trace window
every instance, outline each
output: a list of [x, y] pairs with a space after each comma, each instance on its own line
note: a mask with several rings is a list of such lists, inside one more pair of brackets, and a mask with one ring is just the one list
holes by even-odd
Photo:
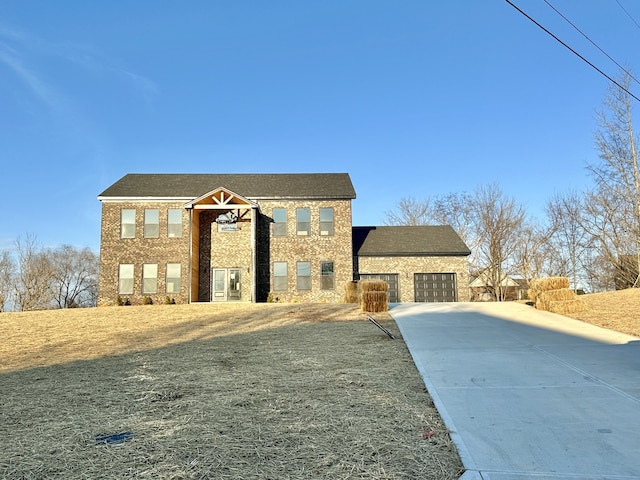
[[297, 262], [297, 290], [311, 290], [311, 262]]
[[134, 280], [134, 264], [119, 264], [119, 273], [118, 294], [133, 294]]
[[273, 262], [273, 291], [282, 291], [288, 289], [287, 266], [287, 262]]
[[274, 208], [273, 213], [273, 227], [272, 232], [273, 236], [287, 236], [287, 213], [285, 208]]
[[181, 264], [167, 264], [166, 271], [166, 293], [179, 293], [181, 286]]
[[326, 236], [330, 236], [334, 234], [334, 208], [319, 208], [320, 220], [320, 235]]
[[182, 209], [168, 209], [168, 217], [167, 234], [169, 238], [177, 238], [182, 237]]
[[159, 238], [159, 210], [155, 209], [145, 209], [144, 216], [144, 238]]
[[300, 208], [296, 210], [296, 227], [297, 235], [308, 236], [310, 233], [310, 208]]
[[157, 270], [158, 272], [157, 264], [143, 264], [143, 275], [142, 294], [150, 294], [157, 293]]
[[321, 262], [321, 290], [330, 290], [334, 289], [334, 266], [333, 262]]
[[135, 238], [135, 209], [122, 209], [121, 212], [121, 238]]

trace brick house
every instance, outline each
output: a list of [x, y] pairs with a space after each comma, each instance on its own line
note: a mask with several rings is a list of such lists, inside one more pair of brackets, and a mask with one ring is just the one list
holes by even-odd
[[[456, 293], [447, 299], [463, 300], [467, 298], [457, 290], [460, 284], [466, 293], [467, 273], [458, 264], [464, 256], [458, 244], [461, 240], [449, 226], [446, 234], [437, 233], [438, 242], [456, 242], [456, 254], [447, 256], [445, 251], [406, 257], [390, 255], [375, 259], [362, 250], [363, 257], [352, 247], [357, 230], [352, 227], [351, 201], [356, 197], [349, 175], [344, 173], [322, 174], [127, 174], [97, 196], [102, 204], [99, 291], [98, 305], [114, 305], [120, 301], [164, 303], [167, 299], [177, 303], [231, 301], [265, 301], [340, 302], [344, 295], [344, 284], [359, 275], [358, 264], [363, 269], [361, 274], [393, 273], [390, 268], [382, 268], [385, 260], [416, 272], [452, 274]], [[398, 280], [402, 301], [413, 301], [404, 290], [404, 281]], [[418, 236], [436, 231], [414, 231]]]

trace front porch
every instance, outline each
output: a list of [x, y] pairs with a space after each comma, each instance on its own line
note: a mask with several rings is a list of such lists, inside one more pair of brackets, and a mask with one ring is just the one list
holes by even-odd
[[256, 302], [256, 235], [259, 210], [257, 204], [224, 188], [219, 188], [191, 202], [186, 207], [190, 214], [190, 279], [190, 302], [220, 302], [233, 301]]

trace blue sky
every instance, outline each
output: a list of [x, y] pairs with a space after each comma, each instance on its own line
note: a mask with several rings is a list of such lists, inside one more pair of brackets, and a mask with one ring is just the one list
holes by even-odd
[[[352, 206], [354, 225], [380, 224], [401, 197], [472, 191], [478, 185], [498, 181], [506, 193], [525, 204], [533, 215], [539, 215], [547, 199], [557, 192], [583, 188], [589, 182], [584, 166], [597, 158], [593, 140], [594, 114], [606, 94], [607, 80], [502, 0], [402, 0], [190, 1], [56, 0], [0, 0], [0, 91], [1, 204], [0, 248], [10, 248], [17, 237], [35, 233], [43, 246], [66, 244], [99, 249], [100, 209], [97, 195], [126, 173], [202, 173], [349, 172], [358, 195]], [[620, 64], [639, 70], [640, 3], [630, 0], [548, 0]], [[617, 75], [618, 68], [541, 0], [513, 0], [517, 5], [610, 75]]]

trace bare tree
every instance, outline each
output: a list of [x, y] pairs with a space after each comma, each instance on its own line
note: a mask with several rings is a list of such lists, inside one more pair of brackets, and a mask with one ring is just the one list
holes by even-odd
[[386, 225], [398, 226], [405, 225], [411, 226], [431, 224], [433, 219], [431, 205], [431, 200], [428, 196], [423, 200], [418, 200], [413, 197], [404, 197], [397, 202], [395, 210], [385, 212], [387, 218], [382, 222]]
[[469, 264], [473, 266], [477, 264], [477, 254], [479, 237], [476, 230], [477, 220], [477, 209], [474, 208], [475, 202], [475, 198], [470, 194], [466, 192], [457, 193], [455, 192], [435, 197], [432, 203], [432, 211], [431, 216], [436, 224], [450, 225], [455, 230], [472, 252], [468, 259]]
[[582, 193], [570, 192], [565, 194], [555, 194], [547, 203], [545, 211], [553, 232], [549, 239], [550, 245], [555, 251], [553, 266], [550, 275], [561, 275], [570, 278], [574, 289], [578, 289], [580, 283], [588, 284], [585, 266], [588, 262], [591, 255], [592, 239], [586, 227], [585, 204]]
[[474, 208], [477, 221], [476, 227], [479, 240], [478, 245], [478, 252], [480, 265], [490, 282], [489, 288], [493, 290], [496, 300], [503, 301], [505, 296], [504, 280], [508, 274], [517, 271], [515, 256], [518, 244], [517, 240], [525, 221], [526, 214], [523, 206], [511, 198], [505, 197], [500, 187], [496, 183], [486, 186], [481, 186], [476, 190]]
[[512, 199], [506, 198], [497, 184], [480, 187], [472, 194], [464, 193], [454, 193], [428, 198], [423, 201], [419, 201], [412, 198], [404, 198], [398, 203], [395, 211], [387, 212], [386, 225], [448, 224], [452, 226], [473, 252], [469, 259], [471, 268], [478, 273], [483, 272], [485, 278], [488, 273], [489, 288], [498, 300], [504, 300], [505, 292], [502, 284], [506, 274], [517, 272], [517, 264], [516, 251], [519, 245], [520, 235], [524, 223], [525, 213], [524, 208]]
[[57, 308], [68, 308], [88, 306], [95, 306], [97, 284], [98, 266], [99, 262], [98, 257], [94, 252], [87, 248], [79, 250], [69, 245], [64, 245], [50, 252], [50, 260], [52, 264], [52, 286], [53, 300]]
[[529, 283], [532, 279], [542, 277], [549, 274], [555, 253], [549, 247], [549, 241], [553, 233], [552, 228], [529, 219], [522, 227], [515, 239], [514, 259], [515, 263], [516, 271]]
[[0, 312], [4, 312], [10, 302], [13, 290], [13, 286], [15, 271], [15, 263], [9, 251], [4, 250], [0, 255]]
[[589, 208], [591, 233], [597, 243], [600, 255], [612, 264], [618, 275], [630, 277], [619, 280], [627, 286], [638, 286], [638, 274], [640, 270], [640, 175], [637, 150], [638, 142], [633, 126], [633, 106], [629, 91], [633, 78], [625, 71], [618, 81], [624, 88], [611, 84], [602, 108], [597, 114], [599, 128], [594, 135], [599, 153], [600, 162], [587, 166], [595, 182], [595, 187], [588, 197], [587, 207]]
[[591, 264], [591, 278], [604, 289], [613, 289], [621, 283], [630, 286], [636, 284], [637, 276], [636, 269], [627, 269], [626, 259], [636, 257], [637, 240], [630, 238], [629, 231], [621, 217], [621, 213], [629, 205], [624, 198], [602, 194], [602, 192], [596, 190], [586, 193], [584, 208], [583, 225], [590, 236], [595, 251], [594, 256], [599, 260]]
[[18, 260], [18, 271], [15, 278], [14, 291], [15, 308], [20, 311], [38, 310], [52, 308], [52, 288], [53, 268], [47, 252], [39, 247], [35, 236], [28, 234], [24, 240], [19, 238], [16, 241], [16, 249]]

